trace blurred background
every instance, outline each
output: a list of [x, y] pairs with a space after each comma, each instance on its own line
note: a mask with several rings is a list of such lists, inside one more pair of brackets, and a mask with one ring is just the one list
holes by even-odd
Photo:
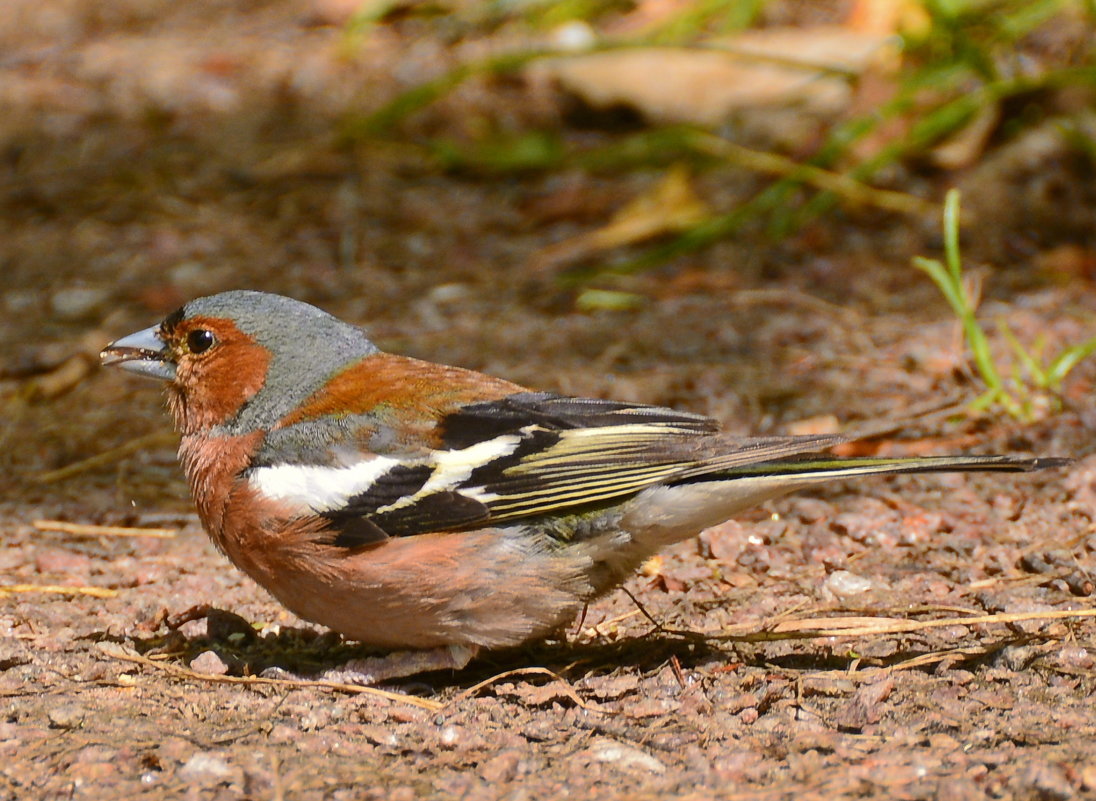
[[[1092, 282], [1096, 276], [1096, 11], [1091, 0], [713, 0], [428, 2], [163, 0], [7, 0], [0, 22], [0, 379], [8, 476], [38, 475], [168, 428], [153, 387], [97, 371], [97, 350], [111, 338], [156, 321], [189, 298], [240, 286], [290, 294], [366, 325], [383, 348], [490, 371], [539, 387], [683, 406], [720, 417], [733, 429], [821, 430], [957, 395], [1024, 420], [1039, 419], [1089, 390], [1084, 358], [1094, 347]], [[943, 199], [953, 186], [961, 191], [960, 262], [944, 263]], [[153, 439], [168, 464], [172, 444]]]

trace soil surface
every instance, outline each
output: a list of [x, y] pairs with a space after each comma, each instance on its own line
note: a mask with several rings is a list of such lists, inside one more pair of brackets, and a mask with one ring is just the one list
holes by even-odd
[[[553, 244], [602, 225], [628, 201], [659, 183], [665, 170], [490, 176], [442, 172], [394, 146], [347, 145], [332, 134], [354, 109], [369, 109], [506, 37], [477, 41], [414, 15], [373, 30], [352, 57], [338, 3], [37, 2], [9, 0], [1, 27], [0, 173], [0, 467], [0, 799], [745, 798], [1096, 799], [1096, 633], [1092, 597], [1096, 568], [1095, 359], [1070, 374], [1059, 403], [1023, 423], [1003, 415], [916, 414], [976, 394], [958, 323], [910, 256], [938, 253], [937, 223], [860, 210], [837, 213], [777, 244], [755, 230], [658, 269], [605, 284], [643, 301], [627, 309], [576, 311], [575, 290], [525, 268]], [[541, 389], [670, 405], [711, 415], [735, 433], [822, 431], [896, 425], [860, 453], [1002, 452], [1077, 457], [1072, 467], [1021, 475], [927, 475], [839, 484], [767, 505], [668, 551], [553, 640], [514, 651], [484, 654], [463, 671], [424, 674], [372, 691], [338, 684], [339, 668], [367, 651], [293, 617], [216, 553], [194, 516], [157, 386], [98, 366], [96, 353], [108, 340], [154, 323], [187, 298], [240, 286], [290, 294], [366, 326], [383, 349], [482, 370]], [[983, 314], [999, 359], [1011, 351], [991, 321], [1005, 317], [1017, 338], [1052, 353], [1096, 335], [1092, 206], [1079, 205], [1035, 235], [1009, 219], [1048, 201], [1026, 194], [1004, 159], [992, 185], [1015, 187], [1011, 201], [965, 235], [970, 255], [995, 258], [983, 277]], [[409, 137], [504, 109], [518, 122], [551, 120], [552, 102], [506, 80], [468, 84], [409, 122]], [[764, 179], [726, 169], [696, 175], [694, 191], [715, 205], [750, 195]], [[115, 536], [45, 529], [53, 522], [165, 529], [165, 536]], [[1043, 174], [1083, 196], [1067, 163], [1048, 159]]]

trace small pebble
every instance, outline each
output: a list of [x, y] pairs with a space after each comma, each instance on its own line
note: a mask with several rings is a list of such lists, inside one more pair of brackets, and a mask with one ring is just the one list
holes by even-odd
[[999, 651], [995, 660], [1008, 670], [1015, 672], [1020, 672], [1026, 669], [1029, 664], [1035, 659], [1038, 653], [1035, 649], [1029, 646], [1007, 646]]
[[842, 598], [861, 594], [870, 591], [873, 587], [873, 582], [867, 578], [842, 569], [833, 573], [826, 579], [824, 587], [835, 596]]
[[83, 707], [73, 704], [67, 704], [55, 708], [49, 711], [47, 715], [49, 722], [51, 728], [62, 729], [70, 729], [79, 728], [83, 723], [88, 712]]
[[649, 754], [637, 748], [611, 740], [606, 739], [595, 742], [590, 749], [591, 756], [597, 761], [615, 764], [622, 768], [627, 769], [639, 768], [657, 774], [663, 774], [666, 769], [663, 763]]
[[212, 779], [217, 780], [225, 778], [232, 774], [232, 769], [225, 760], [211, 752], [205, 752], [199, 751], [192, 755], [188, 761], [180, 768], [179, 775], [183, 779], [191, 781], [200, 781]]
[[457, 727], [450, 725], [441, 730], [439, 738], [443, 747], [452, 748], [457, 745], [461, 738], [461, 730]]
[[228, 666], [221, 657], [212, 650], [208, 650], [201, 653], [190, 662], [191, 669], [198, 673], [209, 675], [224, 675], [230, 670]]

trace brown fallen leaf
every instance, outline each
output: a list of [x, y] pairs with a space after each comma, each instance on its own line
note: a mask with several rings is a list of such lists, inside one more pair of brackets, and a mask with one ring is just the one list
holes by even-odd
[[741, 109], [796, 106], [833, 117], [845, 111], [852, 98], [849, 77], [862, 74], [895, 47], [893, 36], [853, 30], [846, 26], [833, 25], [805, 28], [791, 27], [748, 30], [734, 36], [710, 40], [692, 48], [645, 47], [616, 49], [541, 61], [526, 70], [533, 85], [555, 82], [597, 108], [631, 107], [655, 122], [682, 123], [716, 126]]
[[711, 216], [711, 210], [693, 190], [688, 169], [682, 165], [675, 165], [669, 169], [664, 178], [648, 191], [636, 197], [619, 210], [604, 227], [551, 245], [534, 256], [530, 268], [535, 272], [545, 272], [607, 250], [647, 240], [664, 234], [681, 232], [693, 228]]
[[929, 156], [936, 166], [948, 170], [962, 169], [973, 165], [980, 159], [1001, 118], [1001, 112], [999, 103], [989, 103], [977, 111], [970, 120], [929, 152]]

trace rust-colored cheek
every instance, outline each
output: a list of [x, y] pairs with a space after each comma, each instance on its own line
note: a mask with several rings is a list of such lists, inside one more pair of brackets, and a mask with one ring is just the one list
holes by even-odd
[[186, 356], [180, 359], [176, 381], [168, 400], [178, 429], [184, 434], [200, 432], [231, 419], [263, 386], [271, 360], [269, 352], [249, 338], [239, 335], [238, 339], [223, 342], [206, 357]]

